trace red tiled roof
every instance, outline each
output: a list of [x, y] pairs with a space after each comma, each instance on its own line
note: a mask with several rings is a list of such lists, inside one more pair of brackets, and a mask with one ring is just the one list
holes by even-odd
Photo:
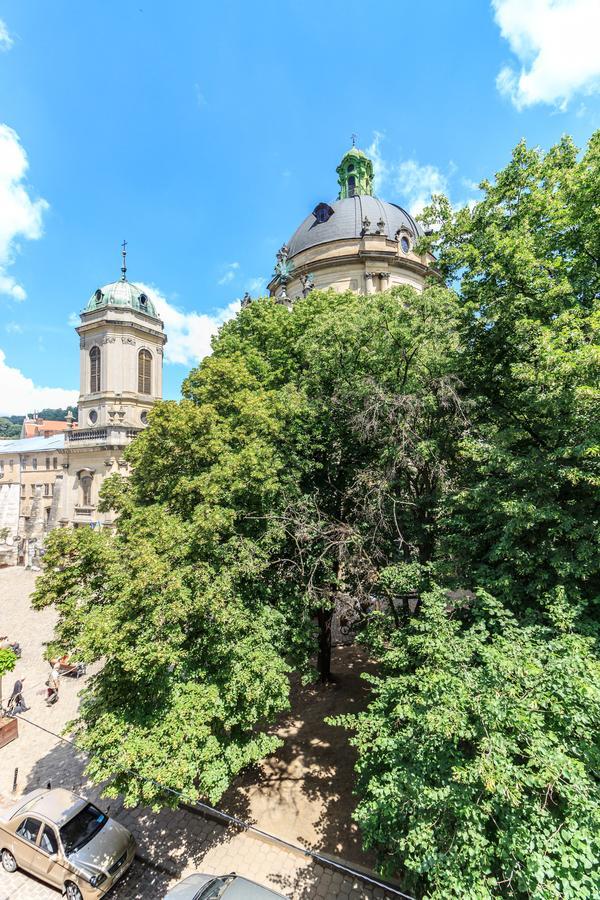
[[[38, 419], [36, 420], [24, 421], [23, 425], [22, 434], [22, 438], [49, 437], [55, 434], [64, 432], [70, 428], [69, 423], [63, 420], [42, 420]], [[77, 423], [73, 422], [73, 429], [77, 428]]]

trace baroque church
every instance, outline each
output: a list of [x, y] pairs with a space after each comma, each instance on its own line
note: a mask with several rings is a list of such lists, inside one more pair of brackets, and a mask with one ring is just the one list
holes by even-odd
[[430, 265], [435, 261], [431, 255], [421, 255], [416, 252], [416, 244], [423, 231], [413, 217], [401, 207], [375, 197], [373, 193], [374, 170], [372, 162], [363, 151], [353, 145], [343, 157], [337, 169], [339, 192], [337, 199], [331, 202], [319, 202], [278, 253], [274, 275], [268, 286], [270, 295], [287, 304], [307, 294], [311, 289], [345, 291], [368, 294], [384, 291], [396, 285], [407, 284], [418, 290], [422, 290]]
[[[125, 241], [120, 279], [95, 290], [80, 317], [80, 391], [77, 422], [69, 421], [63, 433], [0, 443], [0, 565], [37, 563], [46, 532], [57, 526], [102, 527], [113, 525], [113, 514], [98, 509], [99, 490], [105, 478], [115, 472], [127, 473], [123, 450], [147, 424], [149, 410], [162, 395], [163, 348], [167, 338], [153, 303], [142, 289], [127, 279]], [[314, 289], [369, 294], [405, 284], [421, 291], [434, 257], [417, 253], [417, 242], [423, 231], [413, 217], [401, 207], [373, 196], [373, 162], [353, 144], [337, 167], [339, 192], [336, 200], [319, 202], [278, 252], [274, 274], [267, 288], [271, 297], [288, 307]], [[253, 301], [247, 293], [241, 306]]]
[[77, 428], [71, 417], [65, 432], [47, 437], [35, 437], [0, 443], [0, 565], [36, 564], [46, 532], [57, 526], [101, 527], [113, 524], [113, 514], [98, 509], [99, 491], [105, 478], [115, 472], [127, 472], [127, 464], [123, 456], [124, 449], [146, 425], [149, 410], [162, 395], [163, 350], [166, 340], [163, 325], [151, 300], [142, 289], [127, 279], [125, 243], [123, 244], [121, 278], [94, 291], [81, 315], [77, 330], [80, 347], [80, 387]]

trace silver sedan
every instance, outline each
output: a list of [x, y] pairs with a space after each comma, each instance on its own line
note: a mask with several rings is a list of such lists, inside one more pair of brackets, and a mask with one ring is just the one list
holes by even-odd
[[223, 898], [227, 900], [272, 900], [277, 897], [281, 900], [287, 900], [285, 896], [255, 882], [232, 873], [227, 875], [218, 876], [196, 873], [184, 879], [165, 896], [164, 900], [219, 900]]

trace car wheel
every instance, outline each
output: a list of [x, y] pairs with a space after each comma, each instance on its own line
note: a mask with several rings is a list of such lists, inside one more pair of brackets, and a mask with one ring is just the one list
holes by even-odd
[[15, 872], [17, 868], [17, 864], [15, 859], [12, 853], [8, 849], [3, 849], [1, 855], [2, 866], [6, 871], [11, 873]]
[[71, 882], [66, 882], [65, 884], [63, 897], [64, 896], [69, 900], [83, 900], [81, 892], [75, 884]]

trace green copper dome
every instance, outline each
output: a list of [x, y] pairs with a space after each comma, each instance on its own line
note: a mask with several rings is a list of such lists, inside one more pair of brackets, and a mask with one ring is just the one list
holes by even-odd
[[84, 311], [89, 312], [100, 308], [113, 306], [128, 307], [154, 318], [158, 318], [156, 310], [152, 301], [142, 288], [126, 280], [122, 280], [100, 287], [92, 294]]

